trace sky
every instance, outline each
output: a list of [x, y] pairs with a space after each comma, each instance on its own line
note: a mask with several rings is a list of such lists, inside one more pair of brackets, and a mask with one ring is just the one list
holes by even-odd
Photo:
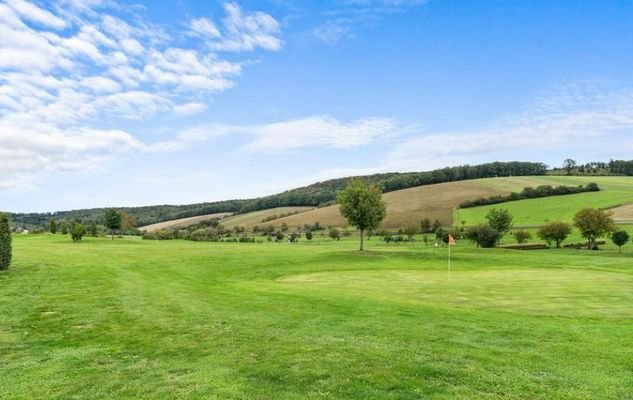
[[331, 178], [391, 171], [421, 171], [447, 166], [495, 161], [537, 161], [558, 167], [566, 157], [582, 162], [633, 159], [633, 1], [361, 0], [302, 1], [271, 0], [247, 1], [182, 0], [156, 1], [84, 0], [32, 1], [0, 0], [0, 210], [15, 212], [37, 212], [108, 206], [182, 204], [266, 195]]

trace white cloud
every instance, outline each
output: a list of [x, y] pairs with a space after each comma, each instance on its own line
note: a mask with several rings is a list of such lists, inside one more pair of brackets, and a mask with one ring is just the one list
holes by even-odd
[[198, 114], [206, 110], [207, 107], [206, 104], [198, 102], [190, 102], [185, 104], [174, 106], [174, 113], [180, 115], [193, 115]]
[[280, 152], [307, 147], [317, 147], [348, 148], [361, 146], [378, 139], [391, 136], [397, 133], [398, 127], [393, 120], [381, 118], [365, 118], [345, 123], [330, 117], [324, 117], [318, 116], [253, 127], [251, 133], [254, 139], [246, 146], [246, 150], [257, 152]]
[[522, 114], [496, 123], [485, 129], [459, 132], [442, 132], [426, 134], [400, 144], [391, 151], [386, 161], [388, 165], [411, 168], [416, 165], [427, 165], [432, 161], [440, 160], [444, 166], [459, 159], [458, 163], [463, 163], [470, 157], [504, 158], [504, 154], [518, 150], [522, 152], [555, 150], [575, 148], [581, 145], [606, 136], [614, 132], [626, 130], [633, 131], [633, 91], [618, 91], [604, 92], [580, 85], [561, 89], [558, 93], [539, 100], [532, 109]]
[[174, 140], [155, 144], [150, 147], [154, 151], [171, 151], [185, 147], [195, 142], [205, 141], [228, 135], [238, 135], [248, 137], [250, 142], [242, 149], [247, 152], [264, 153], [278, 153], [313, 147], [344, 149], [362, 146], [381, 139], [392, 138], [406, 131], [411, 128], [401, 126], [393, 120], [385, 118], [363, 118], [348, 122], [342, 122], [330, 116], [314, 116], [304, 118], [257, 125], [241, 125], [207, 124], [190, 128], [181, 132]]
[[48, 11], [40, 8], [24, 0], [6, 0], [6, 3], [18, 14], [25, 19], [33, 22], [42, 24], [55, 29], [64, 29], [68, 24], [62, 19]]
[[[146, 120], [165, 112], [173, 112], [180, 115], [192, 115], [204, 111], [207, 105], [199, 100], [234, 87], [234, 81], [242, 72], [242, 62], [223, 59], [212, 51], [200, 51], [196, 48], [178, 48], [171, 46], [172, 38], [138, 13], [131, 11], [135, 6], [122, 5], [112, 0], [62, 0], [47, 7], [21, 0], [6, 0], [0, 4], [0, 132], [2, 188], [15, 187], [29, 187], [47, 172], [75, 170], [88, 166], [97, 168], [124, 149], [138, 151], [150, 148], [134, 139], [134, 134], [117, 127], [126, 125], [126, 120]], [[234, 3], [226, 5], [228, 15], [224, 22], [222, 35], [211, 47], [247, 50], [257, 48], [277, 50], [279, 27], [273, 18], [263, 13], [245, 13]], [[190, 26], [208, 39], [213, 39], [212, 21], [201, 18]]]
[[192, 35], [210, 39], [213, 39], [221, 37], [221, 34], [214, 22], [209, 19], [205, 18], [200, 18], [196, 19], [192, 19], [190, 22], [190, 30]]
[[235, 3], [227, 2], [224, 6], [227, 15], [222, 21], [222, 27], [221, 31], [211, 20], [203, 18], [190, 20], [190, 34], [203, 38], [211, 49], [217, 51], [230, 51], [235, 52], [255, 50], [259, 48], [270, 51], [277, 51], [281, 49], [283, 43], [279, 37], [281, 29], [279, 24], [271, 15], [261, 12], [244, 13], [239, 5]]

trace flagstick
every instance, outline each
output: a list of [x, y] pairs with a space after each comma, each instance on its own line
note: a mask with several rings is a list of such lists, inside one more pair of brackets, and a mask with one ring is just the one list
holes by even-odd
[[448, 247], [448, 279], [450, 282], [451, 276], [451, 246], [449, 242]]

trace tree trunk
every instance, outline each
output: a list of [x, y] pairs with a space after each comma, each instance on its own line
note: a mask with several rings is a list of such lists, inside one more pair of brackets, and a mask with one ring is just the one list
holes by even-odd
[[360, 231], [360, 251], [363, 251], [364, 250], [363, 243], [363, 238], [364, 234], [363, 236], [364, 231], [362, 228]]

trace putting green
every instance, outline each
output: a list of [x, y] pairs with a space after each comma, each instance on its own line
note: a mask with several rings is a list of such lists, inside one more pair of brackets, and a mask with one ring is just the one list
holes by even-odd
[[410, 270], [365, 270], [324, 272], [287, 276], [278, 280], [280, 284], [300, 286], [304, 289], [333, 290], [345, 295], [366, 296], [379, 300], [421, 304], [441, 305], [537, 315], [633, 318], [633, 275], [584, 269], [548, 269], [534, 268], [526, 269], [470, 271], [453, 271], [450, 282], [446, 272]]

